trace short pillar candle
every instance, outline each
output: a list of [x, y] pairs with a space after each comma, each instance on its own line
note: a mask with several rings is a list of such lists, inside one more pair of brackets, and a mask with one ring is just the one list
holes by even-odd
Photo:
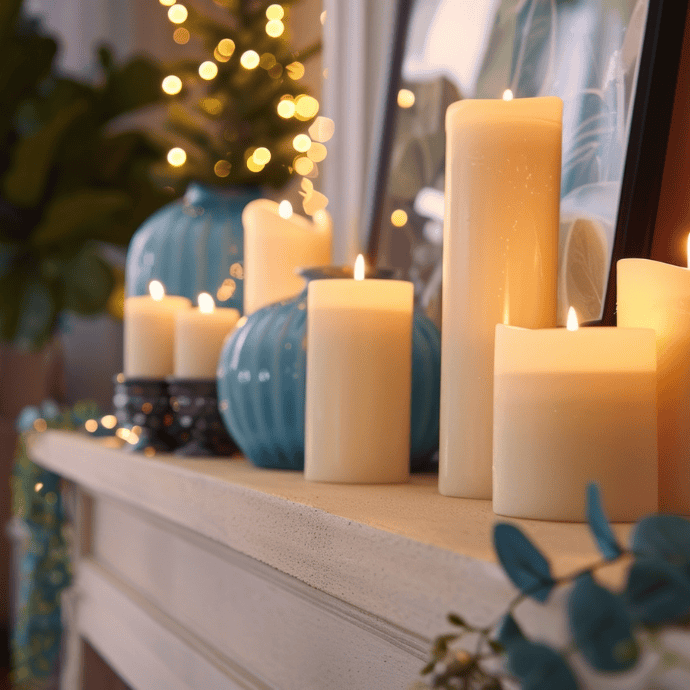
[[556, 326], [557, 296], [556, 284], [561, 158], [562, 102], [557, 97], [506, 100], [464, 100], [450, 105], [446, 117], [446, 174], [443, 261], [443, 297], [442, 364], [439, 468], [439, 490], [443, 495], [482, 499], [491, 498], [494, 330], [497, 322], [529, 328], [542, 328]]
[[686, 515], [690, 515], [690, 269], [644, 259], [624, 259], [617, 262], [617, 322], [619, 326], [653, 328], [656, 333], [657, 365], [657, 389], [659, 472], [659, 509], [664, 512]]
[[657, 509], [656, 388], [655, 332], [647, 329], [598, 328], [533, 330], [497, 325], [495, 339], [493, 506], [495, 512], [505, 516], [549, 520], [584, 521], [586, 487], [592, 481], [599, 485], [607, 515], [612, 521], [632, 521]]
[[409, 464], [413, 286], [409, 281], [329, 279], [311, 281], [308, 286], [305, 445], [305, 476], [307, 480], [346, 483], [394, 483], [406, 481], [409, 476]]

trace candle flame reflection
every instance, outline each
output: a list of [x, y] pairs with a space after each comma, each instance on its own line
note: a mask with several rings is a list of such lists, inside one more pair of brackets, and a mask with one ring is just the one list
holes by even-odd
[[215, 304], [213, 298], [208, 292], [203, 292], [198, 295], [198, 304], [200, 312], [205, 314], [209, 314], [213, 312], [215, 308]]
[[508, 101], [512, 100], [514, 96], [512, 90], [508, 89], [506, 89], [503, 94], [503, 100]]
[[572, 331], [578, 331], [579, 327], [578, 319], [575, 311], [572, 305], [569, 309], [567, 319], [567, 330]]
[[293, 214], [293, 208], [291, 203], [287, 200], [282, 200], [278, 207], [278, 213], [281, 218], [286, 219], [290, 219]]
[[163, 284], [157, 280], [152, 280], [149, 285], [149, 291], [152, 298], [156, 301], [161, 301], [165, 295], [165, 290]]
[[359, 254], [356, 260], [354, 270], [354, 280], [364, 280], [365, 274], [365, 264], [363, 255]]

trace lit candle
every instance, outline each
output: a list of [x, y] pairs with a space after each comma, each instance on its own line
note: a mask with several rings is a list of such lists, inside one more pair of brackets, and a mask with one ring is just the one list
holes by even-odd
[[364, 262], [359, 257], [354, 279], [313, 280], [308, 284], [306, 406], [305, 429], [305, 476], [307, 480], [349, 483], [390, 483], [407, 481], [409, 473], [411, 370], [413, 283], [393, 280], [364, 280]]
[[491, 498], [494, 328], [497, 322], [529, 328], [542, 328], [556, 326], [557, 292], [556, 286], [561, 156], [562, 104], [559, 98], [514, 99], [508, 91], [501, 100], [464, 100], [449, 106], [446, 117], [446, 171], [443, 269], [442, 363], [439, 490], [445, 495], [484, 499]]
[[150, 296], [132, 296], [125, 299], [124, 310], [124, 373], [126, 378], [162, 379], [173, 373], [174, 326], [176, 313], [191, 308], [191, 300], [180, 296], [166, 296], [164, 287], [160, 281], [154, 280], [149, 285]]
[[631, 521], [657, 509], [656, 388], [655, 334], [649, 329], [597, 328], [578, 329], [576, 321], [567, 328], [534, 330], [497, 325], [495, 337], [493, 508], [497, 514], [513, 517], [552, 520], [581, 521], [585, 520], [585, 492], [590, 481], [600, 486], [607, 515], [612, 521]]
[[263, 307], [298, 294], [304, 287], [304, 280], [296, 273], [299, 268], [330, 265], [331, 261], [332, 230], [330, 216], [326, 211], [319, 211], [312, 222], [293, 212], [289, 202], [276, 203], [265, 198], [248, 203], [242, 214], [244, 233], [244, 312], [247, 316]]
[[652, 328], [656, 331], [658, 438], [659, 462], [659, 509], [665, 512], [690, 515], [690, 271], [686, 268], [643, 259], [624, 259], [617, 262], [617, 321], [619, 326]]
[[213, 298], [209, 293], [200, 293], [198, 297], [198, 308], [191, 309], [177, 312], [175, 323], [174, 376], [179, 379], [215, 379], [218, 361], [225, 337], [233, 330], [240, 317], [239, 310], [227, 308], [216, 308]]

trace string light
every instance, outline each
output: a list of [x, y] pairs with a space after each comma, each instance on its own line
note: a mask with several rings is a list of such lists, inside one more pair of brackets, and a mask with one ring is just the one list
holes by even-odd
[[502, 97], [504, 101], [508, 101], [512, 100], [514, 96], [512, 90], [508, 89], [507, 88], [504, 92]]
[[299, 134], [293, 138], [293, 146], [296, 151], [303, 153], [307, 152], [311, 146], [311, 139], [307, 135], [303, 134]]
[[217, 47], [214, 50], [213, 55], [215, 60], [222, 63], [228, 62], [230, 59], [230, 57], [225, 56], [220, 53]]
[[265, 147], [258, 147], [254, 152], [252, 156], [254, 161], [257, 165], [265, 165], [269, 162], [271, 158], [271, 154], [269, 150]]
[[335, 125], [332, 119], [321, 116], [320, 115], [312, 124], [309, 128], [308, 132], [313, 141], [324, 143], [330, 140], [334, 133]]
[[183, 5], [179, 4], [174, 4], [168, 11], [168, 17], [171, 22], [175, 24], [181, 24], [185, 22], [188, 17], [188, 12], [187, 8]]
[[162, 82], [162, 89], [166, 94], [173, 95], [177, 94], [181, 91], [182, 87], [182, 81], [178, 76], [174, 75], [169, 75], [164, 78]]
[[175, 4], [175, 0], [159, 0], [160, 4], [164, 6], [170, 6]]
[[223, 159], [216, 162], [214, 166], [214, 171], [215, 175], [222, 178], [227, 177], [230, 173], [231, 169], [231, 165], [228, 161]]
[[302, 78], [305, 73], [305, 69], [303, 64], [297, 61], [288, 64], [285, 68], [287, 72], [289, 77], [293, 80], [298, 80]]
[[266, 10], [266, 15], [267, 19], [272, 20], [281, 20], [284, 16], [284, 10], [282, 6], [278, 4], [271, 4]]
[[319, 110], [319, 102], [314, 97], [303, 94], [295, 98], [295, 117], [301, 120], [308, 120], [316, 116]]
[[313, 142], [307, 152], [307, 155], [309, 159], [316, 163], [321, 162], [327, 157], [327, 148], [323, 144], [319, 143]]
[[117, 419], [115, 415], [106, 415], [101, 418], [101, 425], [107, 429], [113, 429], [117, 424]]
[[408, 214], [402, 209], [395, 209], [391, 215], [391, 220], [392, 224], [396, 227], [403, 227], [407, 223], [408, 219]]
[[279, 203], [278, 212], [279, 216], [284, 219], [289, 219], [293, 214], [293, 207], [289, 200], [284, 200]]
[[260, 62], [260, 66], [267, 71], [273, 68], [276, 64], [276, 59], [274, 55], [270, 53], [265, 53], [261, 55]]
[[86, 431], [90, 433], [94, 433], [98, 428], [98, 422], [94, 419], [88, 419], [84, 424]]
[[202, 99], [201, 104], [205, 111], [212, 115], [218, 115], [222, 110], [222, 104], [220, 100], [216, 98], [210, 97]]
[[257, 164], [252, 157], [248, 157], [246, 164], [248, 169], [252, 172], [256, 173], [262, 171], [264, 167], [264, 165]]
[[260, 60], [259, 56], [257, 52], [253, 50], [246, 50], [242, 55], [240, 59], [240, 64], [246, 69], [252, 69], [256, 68], [259, 64]]
[[291, 117], [295, 114], [295, 103], [290, 99], [284, 99], [279, 102], [277, 107], [277, 111], [280, 117], [287, 119]]
[[42, 482], [37, 482], [34, 487], [35, 492], [40, 492], [44, 485]]
[[199, 67], [198, 72], [202, 79], [207, 80], [212, 80], [217, 76], [218, 72], [218, 67], [215, 62], [208, 60], [210, 61], [204, 61]]
[[398, 93], [397, 100], [398, 106], [402, 108], [409, 108], [413, 106], [415, 102], [415, 94], [408, 89], [400, 89]]
[[271, 20], [267, 22], [265, 30], [268, 35], [273, 38], [277, 38], [283, 34], [285, 27], [281, 20]]
[[167, 159], [170, 164], [175, 167], [179, 167], [183, 165], [186, 161], [187, 157], [186, 152], [181, 147], [175, 147], [170, 149], [167, 155]]
[[234, 41], [228, 38], [224, 38], [218, 43], [217, 48], [218, 52], [225, 57], [230, 58], [234, 52], [236, 47]]
[[173, 36], [173, 40], [178, 44], [183, 45], [187, 43], [190, 39], [190, 32], [186, 28], [180, 27], [174, 31]]
[[298, 175], [306, 176], [310, 174], [314, 168], [314, 162], [305, 156], [299, 156], [293, 161], [293, 166]]

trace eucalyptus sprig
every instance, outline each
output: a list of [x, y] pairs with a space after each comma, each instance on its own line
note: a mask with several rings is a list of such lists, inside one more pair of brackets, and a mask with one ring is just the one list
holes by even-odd
[[[690, 659], [664, 646], [663, 632], [684, 627], [690, 620], [690, 522], [681, 517], [655, 514], [643, 518], [633, 528], [628, 549], [620, 544], [605, 516], [598, 488], [591, 484], [587, 491], [587, 521], [603, 559], [562, 577], [554, 577], [548, 560], [520, 529], [511, 524], [499, 523], [494, 527], [494, 545], [500, 564], [519, 591], [499, 619], [484, 627], [474, 626], [457, 614], [449, 614], [448, 621], [457, 631], [434, 639], [429, 662], [420, 672], [427, 680], [416, 687], [494, 690], [518, 685], [525, 690], [575, 690], [582, 685], [570, 662], [577, 653], [594, 672], [620, 674], [633, 670], [646, 648], [657, 654], [658, 660], [654, 673], [674, 668], [690, 671]], [[568, 587], [567, 614], [571, 643], [560, 649], [530, 639], [516, 619], [516, 610], [528, 598], [544, 605], [557, 587]], [[607, 589], [594, 577], [597, 571], [618, 561], [629, 562], [625, 585], [620, 592]]]

